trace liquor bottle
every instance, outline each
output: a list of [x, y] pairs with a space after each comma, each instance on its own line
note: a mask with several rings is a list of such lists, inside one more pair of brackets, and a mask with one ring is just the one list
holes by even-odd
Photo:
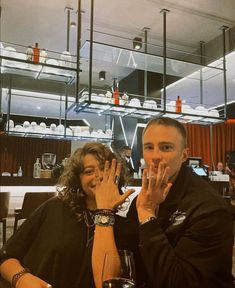
[[182, 111], [182, 101], [180, 97], [181, 96], [177, 96], [176, 105], [176, 111], [175, 109], [176, 113], [181, 113]]
[[113, 94], [114, 102], [115, 105], [119, 105], [119, 93], [118, 88], [116, 88]]
[[41, 63], [46, 63], [47, 53], [45, 49], [42, 49], [40, 52], [40, 59], [39, 59]]
[[113, 102], [115, 105], [119, 105], [120, 104], [119, 101], [119, 95], [118, 84], [117, 82], [116, 84], [114, 80], [114, 86], [113, 98], [114, 98]]
[[38, 43], [35, 43], [35, 47], [33, 49], [33, 60], [35, 63], [39, 63], [40, 51], [38, 47]]
[[25, 53], [26, 53], [26, 61], [33, 61], [33, 52], [34, 54], [32, 46], [28, 46], [28, 47]]
[[33, 178], [40, 178], [41, 168], [41, 163], [39, 162], [39, 158], [37, 158], [33, 168]]
[[17, 173], [18, 178], [19, 177], [22, 177], [23, 175], [22, 167], [20, 165]]

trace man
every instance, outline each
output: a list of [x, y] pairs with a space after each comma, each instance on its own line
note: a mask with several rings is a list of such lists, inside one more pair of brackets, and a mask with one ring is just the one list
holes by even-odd
[[131, 156], [132, 154], [132, 149], [128, 146], [123, 146], [121, 149], [121, 156], [125, 162], [128, 172], [129, 175], [127, 176], [133, 177], [134, 173], [135, 172], [136, 172], [133, 164]]
[[225, 172], [224, 167], [222, 162], [218, 162], [217, 165], [217, 171], [218, 171], [222, 174], [226, 173]]
[[186, 140], [186, 132], [183, 126], [176, 120], [169, 118], [159, 118], [150, 120], [143, 133], [143, 156], [147, 166], [143, 174], [141, 191], [132, 206], [128, 214], [129, 218], [139, 222], [139, 247], [148, 277], [148, 287], [161, 288], [197, 287], [202, 288], [233, 288], [232, 263], [233, 237], [232, 226], [232, 217], [226, 203], [210, 185], [199, 176], [192, 172], [185, 164], [188, 152]]

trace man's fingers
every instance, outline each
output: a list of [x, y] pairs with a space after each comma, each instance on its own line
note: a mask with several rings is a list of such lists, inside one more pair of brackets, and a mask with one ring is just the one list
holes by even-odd
[[144, 169], [142, 176], [142, 190], [143, 190], [147, 191], [148, 187], [148, 182], [147, 173], [148, 175], [147, 169]]

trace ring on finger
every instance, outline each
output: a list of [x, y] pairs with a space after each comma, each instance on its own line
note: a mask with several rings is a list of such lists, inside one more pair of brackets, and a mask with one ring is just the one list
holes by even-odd
[[52, 288], [52, 285], [49, 284], [48, 283], [46, 287], [48, 288]]
[[117, 184], [119, 183], [120, 177], [121, 176], [117, 175], [115, 177], [114, 183]]

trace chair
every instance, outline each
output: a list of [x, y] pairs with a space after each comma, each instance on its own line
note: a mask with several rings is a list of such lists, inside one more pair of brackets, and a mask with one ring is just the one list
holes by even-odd
[[8, 214], [9, 202], [10, 196], [10, 192], [0, 192], [0, 222], [2, 223], [3, 239], [3, 244], [5, 244], [6, 240], [6, 221]]
[[22, 219], [27, 219], [42, 203], [46, 201], [50, 198], [55, 196], [56, 194], [56, 192], [26, 192], [24, 196], [22, 207], [22, 208], [19, 209], [19, 208], [14, 209], [14, 214], [15, 218], [14, 225], [14, 234], [16, 230], [18, 225], [18, 221]]

